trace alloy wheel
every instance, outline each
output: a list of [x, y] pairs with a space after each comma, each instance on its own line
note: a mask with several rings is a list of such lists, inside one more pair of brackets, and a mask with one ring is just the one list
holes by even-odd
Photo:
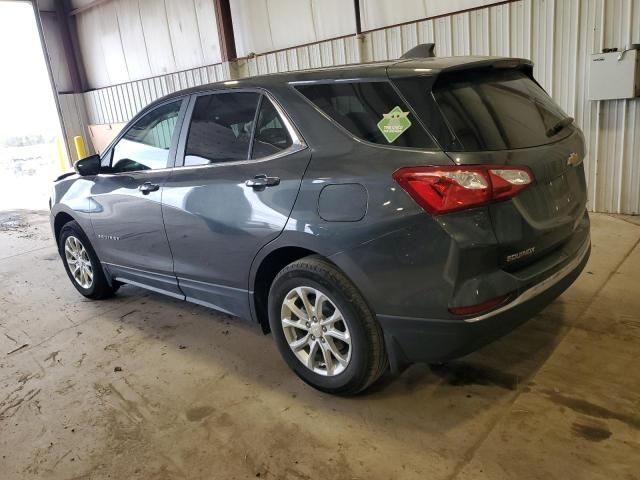
[[84, 289], [89, 289], [93, 283], [93, 269], [90, 258], [87, 251], [81, 241], [76, 236], [68, 236], [64, 246], [65, 258], [74, 281]]
[[315, 373], [326, 376], [334, 376], [339, 374], [347, 368], [351, 359], [352, 348], [350, 332], [343, 315], [329, 296], [317, 289], [305, 286], [293, 288], [285, 297], [281, 307], [281, 323], [287, 343], [300, 362]]

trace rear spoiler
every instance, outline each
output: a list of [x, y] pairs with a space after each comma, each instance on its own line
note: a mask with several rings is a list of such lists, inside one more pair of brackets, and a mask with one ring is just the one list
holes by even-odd
[[[490, 69], [518, 69], [524, 72], [526, 75], [535, 80], [533, 76], [533, 68], [534, 64], [530, 60], [519, 58], [497, 57], [484, 57], [476, 56], [474, 57], [422, 57], [404, 58], [400, 59], [395, 63], [387, 67], [387, 73], [390, 78], [401, 78], [417, 76], [424, 76], [437, 77], [443, 74], [463, 71], [467, 70]], [[410, 53], [413, 49], [408, 51], [406, 55]]]
[[[533, 79], [533, 63], [529, 60], [520, 58], [498, 57], [483, 57], [479, 56], [473, 57], [461, 57], [437, 58], [435, 54], [435, 43], [422, 43], [408, 50], [400, 57], [399, 62], [392, 65], [390, 69], [400, 71], [405, 68], [413, 68], [415, 72], [421, 72], [436, 75], [440, 73], [484, 68], [505, 69], [518, 69], [522, 70]], [[426, 61], [431, 64], [422, 66], [430, 68], [419, 68], [418, 62], [424, 62], [427, 59], [435, 59]]]

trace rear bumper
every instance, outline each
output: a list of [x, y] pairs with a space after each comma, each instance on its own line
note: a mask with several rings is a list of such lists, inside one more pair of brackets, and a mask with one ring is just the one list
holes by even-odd
[[480, 316], [457, 320], [447, 320], [400, 317], [385, 315], [377, 315], [385, 336], [385, 341], [392, 369], [396, 370], [405, 364], [416, 362], [431, 362], [444, 361], [463, 356], [491, 342], [504, 335], [534, 316], [561, 294], [573, 283], [583, 270], [590, 255], [590, 238], [587, 238], [581, 248], [556, 271], [546, 278], [521, 292], [514, 300], [503, 306]]

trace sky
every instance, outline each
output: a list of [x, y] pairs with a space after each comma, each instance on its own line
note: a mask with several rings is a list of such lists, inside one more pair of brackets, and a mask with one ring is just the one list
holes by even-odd
[[29, 2], [12, 2], [0, 1], [0, 143], [7, 137], [41, 133], [46, 136], [58, 135], [59, 130], [59, 122], [32, 6]]

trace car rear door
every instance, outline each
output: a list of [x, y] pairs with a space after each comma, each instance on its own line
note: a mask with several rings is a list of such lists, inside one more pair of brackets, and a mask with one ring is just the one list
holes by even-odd
[[96, 237], [96, 248], [103, 263], [114, 278], [160, 291], [166, 294], [183, 298], [173, 271], [173, 262], [163, 223], [161, 201], [164, 185], [174, 161], [181, 120], [186, 110], [187, 102], [186, 97], [165, 102], [145, 113], [125, 130], [103, 156], [101, 173], [95, 177], [95, 182], [91, 192], [91, 219]]
[[258, 250], [280, 234], [288, 219], [300, 187], [302, 177], [310, 158], [310, 152], [280, 106], [268, 95], [260, 91], [242, 90], [221, 90], [196, 95], [190, 101], [176, 159], [176, 167], [166, 182], [163, 197], [163, 214], [167, 235], [174, 259], [174, 270], [181, 289], [189, 300], [241, 317], [249, 318], [248, 281], [250, 265]]

